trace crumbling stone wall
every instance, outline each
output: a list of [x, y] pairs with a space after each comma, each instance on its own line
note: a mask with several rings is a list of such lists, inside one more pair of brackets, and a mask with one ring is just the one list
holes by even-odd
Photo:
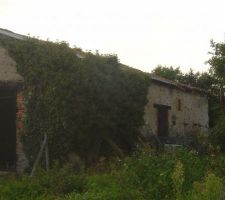
[[[206, 95], [199, 93], [195, 91], [189, 91], [187, 92], [177, 88], [152, 82], [148, 90], [148, 94], [147, 96], [148, 102], [145, 107], [145, 111], [144, 118], [145, 124], [143, 128], [143, 133], [146, 137], [152, 134], [157, 134], [158, 125], [157, 118], [157, 110], [154, 106], [154, 104], [160, 104], [164, 105], [171, 106], [171, 108], [168, 112], [169, 132], [169, 136], [173, 137], [174, 136], [188, 136], [192, 133], [202, 131], [200, 132], [204, 132], [208, 130], [208, 100]], [[180, 111], [178, 108], [178, 101], [180, 101]]]

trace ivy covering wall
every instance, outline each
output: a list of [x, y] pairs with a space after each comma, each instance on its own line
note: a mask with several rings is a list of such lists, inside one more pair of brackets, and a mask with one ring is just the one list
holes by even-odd
[[141, 125], [143, 124], [143, 115], [149, 81], [148, 74], [142, 72], [123, 65], [119, 63], [117, 56], [111, 55], [95, 55], [91, 53], [85, 53], [85, 57], [82, 59], [76, 56], [77, 49], [70, 48], [67, 43], [56, 43], [31, 39], [20, 41], [1, 36], [0, 39], [0, 45], [6, 48], [11, 56], [17, 63], [18, 70], [25, 80], [26, 116], [25, 127], [23, 138], [26, 153], [32, 162], [39, 149], [44, 133], [48, 133], [49, 143], [50, 159], [63, 161], [67, 159], [70, 154], [76, 154], [87, 163], [92, 163], [101, 156], [109, 156], [116, 153], [119, 148], [124, 153], [129, 152], [135, 146]]

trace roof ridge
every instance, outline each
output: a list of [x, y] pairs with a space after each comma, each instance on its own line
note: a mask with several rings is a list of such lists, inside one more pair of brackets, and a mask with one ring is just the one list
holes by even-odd
[[0, 34], [10, 37], [15, 39], [24, 40], [28, 37], [21, 34], [15, 33], [12, 31], [6, 29], [0, 28]]
[[202, 93], [209, 93], [203, 89], [189, 85], [182, 83], [178, 81], [171, 80], [160, 76], [159, 75], [151, 74], [150, 74], [150, 78], [153, 80], [164, 83], [164, 84], [173, 85], [173, 86], [182, 90], [188, 89], [189, 90], [196, 91]]

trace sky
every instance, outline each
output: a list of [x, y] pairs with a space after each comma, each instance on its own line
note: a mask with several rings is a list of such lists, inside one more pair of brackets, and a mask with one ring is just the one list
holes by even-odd
[[201, 72], [205, 71], [210, 67], [204, 62], [209, 59], [210, 41], [212, 39], [217, 42], [224, 42], [225, 36], [225, 0], [10, 0], [0, 0], [0, 28], [4, 28], [20, 34], [35, 36], [45, 40], [49, 39], [53, 41], [66, 41], [72, 46], [79, 47], [86, 51], [98, 51], [102, 54], [117, 54], [121, 62], [130, 66], [144, 71], [149, 72], [158, 65], [162, 65], [178, 67], [186, 73], [190, 68]]

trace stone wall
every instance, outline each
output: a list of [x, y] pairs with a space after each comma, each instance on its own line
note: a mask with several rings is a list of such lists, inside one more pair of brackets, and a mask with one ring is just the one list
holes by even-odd
[[[157, 118], [157, 110], [154, 106], [154, 104], [160, 104], [169, 106], [172, 108], [168, 112], [169, 132], [169, 136], [173, 137], [174, 136], [188, 136], [192, 133], [201, 131], [204, 132], [208, 130], [208, 100], [206, 96], [197, 92], [192, 91], [186, 92], [174, 87], [163, 85], [158, 83], [152, 82], [148, 90], [148, 94], [147, 96], [148, 102], [145, 107], [145, 111], [144, 118], [145, 124], [143, 128], [143, 132], [144, 136], [148, 136], [152, 134], [157, 134], [158, 125]], [[178, 107], [178, 101], [180, 101], [180, 110]]]
[[17, 94], [16, 99], [17, 108], [16, 119], [16, 152], [17, 158], [16, 169], [17, 173], [22, 173], [27, 166], [28, 162], [23, 151], [23, 147], [21, 141], [21, 136], [24, 124], [23, 125], [25, 114], [25, 109], [23, 93], [20, 90]]

